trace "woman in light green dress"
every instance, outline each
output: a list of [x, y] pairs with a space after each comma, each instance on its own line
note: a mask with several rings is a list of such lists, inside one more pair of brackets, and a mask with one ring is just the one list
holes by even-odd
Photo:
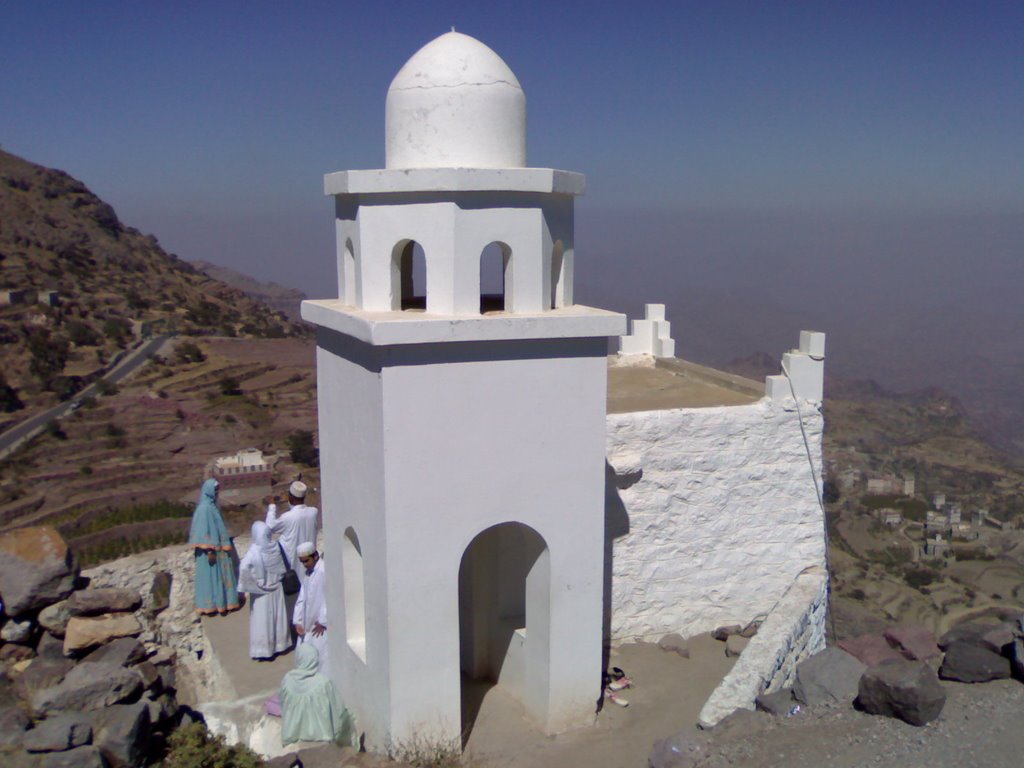
[[282, 742], [284, 746], [298, 741], [335, 741], [342, 745], [354, 745], [354, 727], [351, 715], [339, 702], [333, 683], [319, 672], [319, 653], [313, 644], [301, 644], [296, 650], [295, 668], [284, 675], [279, 693], [282, 721]]

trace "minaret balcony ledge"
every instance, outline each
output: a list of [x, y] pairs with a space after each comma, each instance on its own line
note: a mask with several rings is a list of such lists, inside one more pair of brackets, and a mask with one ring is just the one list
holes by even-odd
[[581, 305], [576, 305], [534, 313], [519, 313], [495, 312], [477, 316], [438, 315], [417, 311], [366, 311], [337, 300], [303, 300], [301, 307], [302, 318], [316, 326], [332, 330], [375, 346], [445, 342], [575, 338], [620, 336], [626, 332], [626, 315]]

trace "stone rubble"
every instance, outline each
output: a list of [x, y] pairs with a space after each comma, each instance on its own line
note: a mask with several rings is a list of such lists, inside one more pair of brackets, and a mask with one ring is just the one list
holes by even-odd
[[[174, 579], [168, 561], [191, 567], [190, 552], [180, 547], [149, 554], [149, 568], [123, 562], [100, 567], [98, 575], [83, 578], [66, 544], [54, 529], [40, 526], [0, 535], [0, 597], [4, 602], [0, 621], [0, 688], [15, 706], [0, 706], [0, 763], [6, 768], [114, 768], [144, 766], [161, 757], [158, 750], [184, 713], [177, 700], [177, 667], [181, 652], [190, 653], [197, 624], [191, 612], [191, 595], [180, 594], [188, 579]], [[162, 618], [173, 610], [178, 625], [170, 628]], [[180, 644], [168, 648], [167, 638]]]

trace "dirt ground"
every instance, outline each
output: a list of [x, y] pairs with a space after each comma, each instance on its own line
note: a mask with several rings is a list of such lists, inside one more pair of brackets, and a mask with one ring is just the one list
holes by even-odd
[[[1020, 714], [1024, 706], [1024, 685], [1011, 679], [981, 684], [942, 683], [948, 699], [940, 717], [924, 727], [914, 727], [897, 720], [860, 713], [847, 706], [800, 712], [793, 717], [777, 718], [761, 713], [752, 714], [741, 722], [720, 724], [697, 760], [679, 763], [679, 767], [723, 768], [728, 765], [749, 768], [856, 768], [885, 765], [907, 768], [950, 768], [964, 766], [1012, 767], [1024, 764], [1024, 731], [1020, 727]], [[638, 754], [630, 765], [644, 767], [646, 757]]]
[[736, 660], [725, 656], [723, 643], [704, 635], [689, 640], [690, 659], [686, 659], [650, 643], [627, 644], [613, 650], [609, 664], [621, 667], [636, 685], [622, 692], [630, 704], [625, 709], [607, 701], [591, 726], [554, 737], [545, 736], [528, 721], [521, 706], [499, 688], [491, 688], [487, 693], [466, 747], [465, 755], [470, 765], [491, 768], [557, 768], [577, 765], [598, 768], [615, 768], [619, 766], [643, 766], [652, 742], [696, 721], [701, 707]]

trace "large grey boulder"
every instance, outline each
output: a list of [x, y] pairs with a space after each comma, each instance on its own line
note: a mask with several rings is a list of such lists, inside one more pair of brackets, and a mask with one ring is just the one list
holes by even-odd
[[63, 651], [63, 640], [59, 639], [49, 632], [43, 632], [36, 646], [36, 651], [39, 657], [54, 659], [60, 658], [64, 658]]
[[38, 763], [39, 768], [106, 768], [106, 762], [96, 745], [89, 745], [62, 752], [55, 752], [42, 755]]
[[0, 707], [0, 747], [16, 747], [22, 743], [23, 735], [31, 723], [29, 716], [22, 709], [15, 707]]
[[885, 639], [907, 659], [925, 661], [940, 658], [942, 653], [937, 644], [933, 632], [923, 625], [903, 625], [887, 629], [884, 634]]
[[20, 620], [14, 619], [10, 619], [5, 622], [0, 630], [0, 640], [6, 642], [27, 644], [31, 639], [35, 623], [30, 619]]
[[74, 666], [74, 662], [65, 658], [52, 658], [36, 657], [17, 678], [14, 684], [14, 690], [24, 701], [30, 701], [37, 692], [58, 685], [65, 676]]
[[944, 706], [946, 696], [933, 669], [925, 661], [890, 661], [869, 669], [862, 676], [859, 683], [858, 703], [867, 713], [897, 718], [916, 726], [922, 726], [938, 717]]
[[939, 639], [938, 644], [943, 651], [948, 650], [951, 645], [957, 642], [966, 642], [970, 644], [982, 646], [995, 653], [999, 654], [1007, 644], [1011, 643], [1016, 635], [1014, 624], [1007, 623], [995, 623], [967, 622], [955, 626], [948, 631]]
[[783, 716], [788, 715], [795, 702], [791, 688], [784, 688], [769, 694], [761, 694], [756, 697], [755, 702], [755, 707], [757, 711], [761, 711], [776, 716]]
[[38, 691], [31, 698], [32, 711], [38, 716], [54, 710], [68, 710], [87, 711], [100, 709], [138, 697], [142, 690], [142, 680], [135, 671], [106, 664], [79, 664], [72, 669], [58, 685]]
[[994, 652], [988, 648], [966, 640], [959, 640], [951, 643], [947, 648], [945, 657], [939, 670], [939, 678], [968, 683], [983, 682], [1011, 677], [1011, 664], [1009, 659]]
[[78, 573], [78, 566], [69, 548], [57, 531], [49, 526], [18, 529], [0, 534], [0, 594], [3, 600], [5, 614], [16, 617], [42, 608], [66, 597], [72, 592]]
[[811, 657], [798, 665], [792, 694], [796, 700], [807, 706], [836, 703], [851, 704], [857, 695], [860, 677], [868, 668], [855, 658], [841, 649], [833, 647]]
[[142, 766], [146, 763], [147, 744], [151, 731], [150, 713], [147, 701], [140, 701], [133, 704], [116, 705], [88, 714], [94, 729], [94, 743], [98, 746], [113, 768], [119, 768], [123, 766]]
[[89, 744], [92, 738], [92, 725], [80, 714], [65, 714], [49, 718], [40, 722], [24, 736], [23, 745], [28, 752], [57, 752], [64, 751]]
[[136, 636], [142, 632], [143, 627], [132, 613], [117, 613], [91, 617], [72, 617], [69, 621], [66, 629], [64, 641], [64, 654], [78, 653], [107, 643], [117, 638]]
[[66, 628], [68, 622], [71, 617], [68, 600], [64, 599], [52, 604], [41, 610], [38, 616], [38, 620], [41, 626], [42, 626], [56, 637], [63, 638]]
[[128, 667], [143, 661], [148, 653], [142, 643], [133, 637], [125, 637], [116, 639], [94, 650], [82, 659], [83, 663], [104, 663], [116, 666]]
[[68, 610], [72, 616], [94, 616], [107, 613], [132, 612], [138, 609], [142, 603], [142, 599], [138, 592], [134, 590], [118, 588], [97, 588], [75, 591], [68, 599]]

